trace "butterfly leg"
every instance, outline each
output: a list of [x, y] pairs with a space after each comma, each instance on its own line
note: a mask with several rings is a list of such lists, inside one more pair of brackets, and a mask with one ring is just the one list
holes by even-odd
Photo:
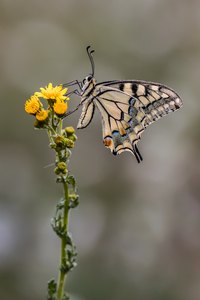
[[74, 90], [66, 94], [66, 96], [71, 96], [73, 94], [77, 94], [75, 95], [81, 96], [81, 94], [77, 89], [75, 90]]
[[77, 80], [73, 80], [73, 81], [63, 84], [64, 87], [73, 86], [74, 85], [78, 85], [81, 90], [81, 82]]
[[[79, 107], [83, 104], [79, 103], [77, 107], [73, 110], [66, 113], [62, 116], [62, 119], [70, 115], [75, 112], [75, 111], [79, 109]], [[81, 96], [80, 92], [78, 90], [74, 90], [74, 91], [68, 93], [66, 96], [71, 96], [69, 95], [75, 94], [79, 96]]]
[[70, 115], [79, 109], [79, 107], [83, 104], [79, 103], [79, 105], [73, 110], [66, 113], [62, 116], [62, 119]]

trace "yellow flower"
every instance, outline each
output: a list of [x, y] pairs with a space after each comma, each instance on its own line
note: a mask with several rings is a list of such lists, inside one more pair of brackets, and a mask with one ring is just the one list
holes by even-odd
[[55, 100], [58, 101], [64, 101], [69, 100], [69, 97], [65, 96], [64, 96], [67, 92], [67, 90], [69, 89], [65, 88], [63, 90], [62, 85], [58, 85], [60, 86], [55, 86], [54, 90], [55, 96]]
[[61, 115], [61, 116], [65, 114], [68, 108], [68, 104], [62, 101], [57, 101], [53, 106], [54, 111], [57, 115]]
[[66, 88], [63, 89], [61, 85], [53, 87], [52, 83], [50, 83], [44, 88], [40, 88], [40, 91], [42, 92], [37, 92], [34, 94], [38, 97], [43, 97], [44, 99], [60, 101], [69, 100], [69, 97], [63, 95], [67, 94], [66, 93], [68, 89]]
[[36, 119], [39, 121], [45, 121], [48, 117], [48, 112], [50, 111], [46, 110], [42, 109], [43, 110], [38, 111], [36, 115]]
[[34, 95], [29, 98], [31, 99], [28, 99], [25, 103], [25, 110], [28, 114], [32, 114], [34, 115], [39, 111], [42, 106], [42, 105], [39, 99], [36, 95]]

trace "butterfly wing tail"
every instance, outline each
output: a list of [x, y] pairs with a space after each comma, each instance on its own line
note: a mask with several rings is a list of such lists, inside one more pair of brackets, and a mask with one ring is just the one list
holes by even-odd
[[138, 146], [134, 147], [132, 148], [134, 149], [128, 148], [123, 148], [119, 151], [118, 152], [114, 151], [113, 154], [115, 155], [123, 153], [124, 151], [128, 151], [132, 153], [135, 157], [138, 163], [142, 162], [143, 160], [141, 153], [140, 153], [138, 148], [136, 147]]
[[136, 158], [138, 163], [141, 163], [139, 162], [143, 161], [142, 155], [141, 154], [136, 144], [134, 147], [134, 154]]
[[[118, 155], [126, 151], [131, 152], [135, 157], [138, 163], [139, 163], [144, 160], [143, 159], [141, 154], [136, 144], [135, 139], [132, 143], [131, 140], [131, 136], [130, 139], [128, 135], [127, 134], [125, 140], [123, 136], [121, 136], [119, 132], [115, 132], [114, 136], [108, 136], [104, 137], [104, 145], [108, 148], [110, 149], [113, 154], [114, 155]], [[136, 134], [134, 132], [132, 135], [136, 136]], [[138, 137], [136, 141], [140, 139]]]

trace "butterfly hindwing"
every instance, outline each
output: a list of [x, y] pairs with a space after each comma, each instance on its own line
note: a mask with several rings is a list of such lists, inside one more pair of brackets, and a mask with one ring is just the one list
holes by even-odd
[[142, 160], [142, 158], [138, 150], [136, 145], [144, 128], [145, 118], [146, 120], [145, 114], [142, 110], [137, 104], [137, 99], [121, 91], [114, 88], [106, 87], [101, 88], [103, 91], [94, 99], [94, 103], [95, 103], [100, 112], [102, 117], [103, 133], [103, 141], [105, 146], [109, 148], [114, 155], [119, 154], [125, 151], [129, 151], [133, 153], [137, 158], [138, 162]]

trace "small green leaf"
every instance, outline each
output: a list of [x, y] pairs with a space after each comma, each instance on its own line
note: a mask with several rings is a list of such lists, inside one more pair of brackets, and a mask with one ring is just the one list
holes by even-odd
[[62, 298], [62, 300], [70, 300], [69, 294], [68, 296], [66, 293], [65, 293]]
[[75, 189], [76, 185], [76, 181], [74, 176], [73, 175], [69, 175], [67, 178], [67, 183], [71, 185], [72, 185], [73, 189]]
[[48, 284], [48, 289], [47, 300], [54, 300], [56, 299], [56, 295], [57, 285], [54, 279], [53, 279], [49, 281]]

